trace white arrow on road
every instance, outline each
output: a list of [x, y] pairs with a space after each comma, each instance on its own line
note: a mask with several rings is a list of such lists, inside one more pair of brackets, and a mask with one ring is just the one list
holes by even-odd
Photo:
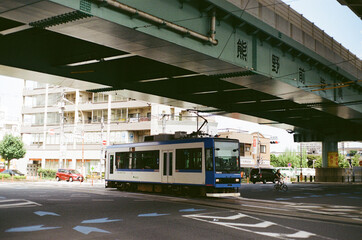
[[59, 216], [61, 215], [51, 212], [39, 211], [37, 211], [35, 212], [33, 213], [40, 216], [52, 215], [50, 216]]
[[87, 235], [92, 232], [111, 233], [108, 231], [93, 227], [79, 226], [77, 226], [73, 228], [75, 230], [82, 233]]
[[122, 221], [122, 219], [114, 219], [102, 218], [98, 218], [100, 219], [96, 219], [86, 220], [82, 221], [82, 223], [106, 223], [111, 222]]
[[33, 225], [35, 226], [19, 227], [15, 228], [11, 228], [5, 231], [6, 232], [31, 232], [44, 230], [48, 230], [60, 228], [62, 227], [42, 227], [45, 225]]
[[198, 209], [192, 208], [190, 209], [183, 209], [178, 211], [181, 212], [194, 212], [199, 211], [203, 211], [206, 209]]
[[163, 214], [153, 213], [149, 213], [147, 214], [139, 214], [138, 217], [154, 217], [168, 215], [170, 214]]

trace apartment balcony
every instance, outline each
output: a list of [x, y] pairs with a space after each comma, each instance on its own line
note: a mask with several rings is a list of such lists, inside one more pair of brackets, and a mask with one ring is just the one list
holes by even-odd
[[[24, 88], [23, 91], [23, 96], [30, 96], [39, 95], [43, 95], [47, 92], [46, 91], [45, 87], [41, 88], [30, 89]], [[65, 93], [75, 92], [76, 90], [71, 88], [61, 87], [49, 87], [48, 90], [48, 94], [57, 93], [61, 93], [63, 90], [64, 88]]]
[[[111, 122], [110, 127], [110, 131], [130, 131], [151, 130], [151, 123], [150, 118], [144, 117], [139, 118], [130, 118], [126, 120], [118, 122]], [[29, 133], [27, 134], [36, 133], [44, 133], [44, 125], [39, 125], [33, 124], [31, 125], [21, 125], [21, 133]], [[84, 125], [84, 131], [87, 132], [101, 131], [101, 123], [94, 122], [90, 123], [87, 119]], [[74, 129], [74, 121], [70, 120], [64, 124], [64, 132], [72, 132]], [[48, 124], [46, 128], [49, 129], [54, 129], [54, 133], [59, 133], [60, 128], [60, 124]], [[105, 123], [104, 131], [107, 131], [108, 126]], [[82, 124], [78, 123], [76, 127], [81, 128]]]
[[[120, 109], [131, 108], [133, 109], [149, 107], [149, 106], [146, 102], [136, 101], [120, 101], [118, 102], [112, 102], [111, 105], [111, 109]], [[107, 110], [108, 108], [108, 103], [104, 102], [97, 103], [93, 103], [89, 101], [89, 102], [78, 103], [78, 110], [84, 111], [101, 110]], [[24, 106], [22, 109], [22, 113], [25, 114], [43, 113], [45, 110], [45, 106]], [[60, 108], [56, 105], [52, 105], [54, 106], [48, 106], [47, 108], [47, 112], [58, 112]], [[68, 112], [75, 111], [75, 105], [68, 103], [65, 107], [65, 112]]]

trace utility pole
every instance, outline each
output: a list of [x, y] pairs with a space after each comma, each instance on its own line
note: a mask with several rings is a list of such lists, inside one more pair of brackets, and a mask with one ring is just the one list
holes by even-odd
[[104, 127], [104, 118], [102, 115], [101, 122], [101, 153], [100, 158], [99, 169], [100, 173], [102, 170], [101, 170], [104, 158], [104, 145], [103, 141], [104, 141], [103, 137]]
[[303, 175], [302, 170], [303, 172], [302, 165], [302, 156], [303, 158], [302, 153], [303, 155], [302, 150], [302, 141], [300, 144], [300, 166], [301, 170], [300, 175], [300, 179], [301, 183], [303, 179]]
[[260, 143], [259, 132], [258, 130], [257, 137], [257, 144], [258, 148], [257, 149], [257, 161], [259, 167], [260, 164]]
[[61, 98], [59, 104], [60, 122], [60, 153], [59, 164], [59, 168], [61, 168], [63, 167], [64, 155], [64, 119], [65, 101], [64, 103], [65, 96], [65, 92], [63, 88], [61, 95]]

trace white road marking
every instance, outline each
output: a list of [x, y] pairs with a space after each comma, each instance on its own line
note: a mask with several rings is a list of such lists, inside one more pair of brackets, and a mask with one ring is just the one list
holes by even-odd
[[276, 224], [272, 222], [267, 221], [263, 221], [265, 222], [262, 222], [255, 224], [236, 223], [224, 222], [217, 222], [216, 224], [227, 226], [229, 225], [231, 226], [240, 227], [244, 227], [261, 228], [266, 228]]
[[231, 220], [234, 220], [239, 219], [244, 217], [248, 217], [247, 215], [240, 213], [239, 213], [236, 215], [225, 217], [219, 216], [215, 217], [217, 216], [209, 216], [201, 214], [187, 215], [183, 215], [183, 217], [195, 218], [199, 218], [212, 219]]
[[[208, 214], [209, 215], [203, 214], [182, 215], [185, 217], [204, 222], [215, 224], [226, 227], [232, 228], [238, 230], [270, 237], [281, 239], [306, 239], [311, 237], [316, 236], [321, 239], [330, 239], [322, 236], [317, 236], [316, 234], [308, 232], [277, 224], [277, 223], [262, 220], [262, 219], [240, 213], [228, 216], [217, 216]], [[262, 229], [266, 229], [271, 226], [277, 227], [284, 229], [283, 232], [287, 229], [293, 233], [286, 233], [266, 231], [255, 231], [255, 228]], [[247, 218], [259, 221], [259, 222], [252, 224], [243, 223], [239, 222], [230, 222], [230, 221], [237, 220], [241, 218]], [[228, 220], [229, 222], [225, 222], [218, 220]]]
[[311, 233], [303, 231], [298, 231], [298, 232], [291, 234], [276, 233], [272, 232], [254, 232], [261, 235], [263, 235], [277, 238], [284, 239], [288, 239], [301, 238], [306, 239], [312, 236], [316, 236], [316, 234]]
[[70, 201], [70, 199], [46, 199], [49, 201]]
[[31, 201], [24, 199], [8, 199], [4, 200], [0, 200], [0, 208], [10, 208], [25, 207], [29, 207], [42, 206], [41, 204]]

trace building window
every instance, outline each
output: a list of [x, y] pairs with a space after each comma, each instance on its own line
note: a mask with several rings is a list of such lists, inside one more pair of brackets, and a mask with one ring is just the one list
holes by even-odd
[[95, 123], [100, 123], [103, 116], [104, 122], [108, 121], [107, 120], [108, 116], [108, 111], [106, 110], [93, 110], [93, 118], [92, 122]]
[[126, 122], [126, 109], [112, 109], [111, 112], [111, 121], [114, 122]]
[[139, 122], [139, 118], [140, 114], [138, 113], [132, 113], [128, 114], [128, 116], [129, 122]]
[[44, 113], [36, 113], [35, 115], [34, 113], [34, 118], [31, 120], [33, 120], [32, 125], [43, 125], [44, 123]]
[[260, 145], [260, 153], [266, 153], [266, 145]]
[[93, 102], [96, 103], [101, 103], [108, 102], [108, 97], [110, 97], [106, 94], [98, 93], [94, 93]]
[[177, 149], [176, 152], [176, 170], [200, 170], [201, 172], [202, 166], [202, 149], [200, 148], [194, 148], [192, 149]]
[[57, 106], [58, 102], [60, 101], [61, 95], [60, 93], [52, 93], [54, 94], [49, 94], [48, 97], [48, 106]]
[[60, 118], [58, 113], [52, 112], [53, 113], [48, 113], [47, 116], [47, 124], [50, 125], [59, 124], [60, 122]]
[[37, 96], [33, 96], [33, 107], [44, 107], [45, 105], [45, 95], [35, 95]]
[[240, 151], [240, 156], [245, 156], [245, 144], [244, 143], [240, 143], [240, 149], [239, 153]]

